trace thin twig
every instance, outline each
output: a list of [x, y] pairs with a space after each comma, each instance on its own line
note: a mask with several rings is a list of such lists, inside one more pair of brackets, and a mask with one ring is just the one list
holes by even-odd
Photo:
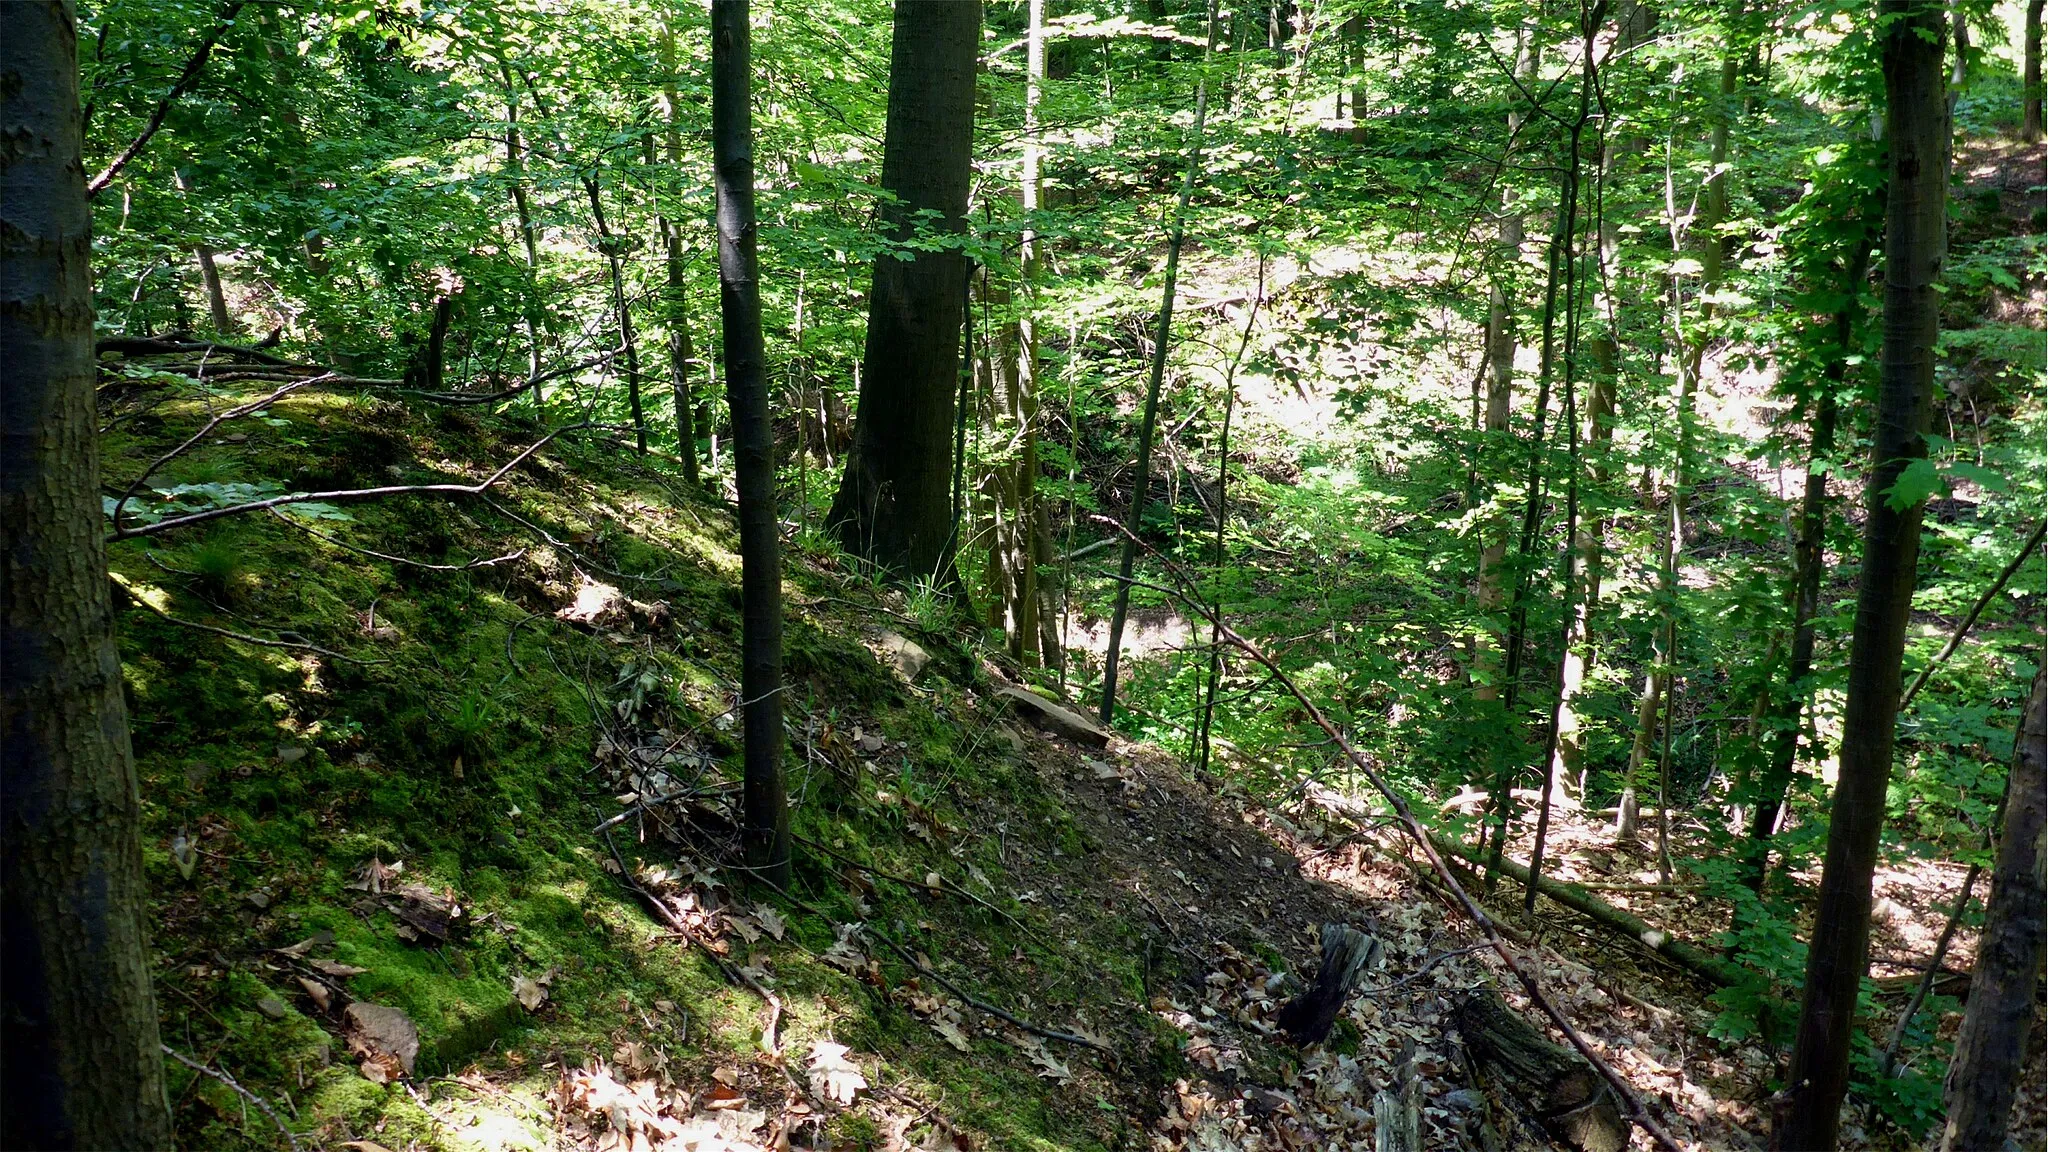
[[380, 552], [348, 543], [272, 509], [270, 514], [279, 520], [338, 547], [370, 557], [426, 570], [458, 572], [520, 559], [526, 555], [525, 549], [495, 557], [478, 559], [459, 565], [433, 564], [405, 557]]
[[234, 1091], [247, 1102], [252, 1102], [278, 1129], [285, 1138], [292, 1152], [298, 1152], [300, 1146], [296, 1136], [263, 1098], [242, 1086], [228, 1073], [187, 1057], [167, 1045], [159, 1044], [161, 1051], [189, 1069], [216, 1079]]
[[743, 985], [761, 997], [771, 1011], [763, 1035], [763, 1047], [772, 1055], [777, 1052], [776, 1031], [782, 1012], [782, 1005], [778, 996], [751, 976], [711, 949], [710, 944], [688, 928], [663, 901], [637, 882], [631, 870], [625, 863], [609, 831], [605, 829], [601, 835], [620, 871], [621, 882], [638, 895], [663, 923], [685, 940], [696, 946], [734, 983]]
[[390, 662], [385, 660], [369, 660], [351, 656], [309, 643], [263, 638], [185, 619], [172, 615], [150, 603], [144, 596], [116, 580], [127, 594], [130, 600], [167, 622], [179, 626], [258, 646], [283, 649], [310, 651], [335, 660], [362, 665], [376, 665]]
[[224, 422], [254, 412], [263, 410], [296, 390], [324, 381], [331, 377], [332, 373], [291, 382], [260, 399], [248, 402], [217, 414], [190, 437], [149, 464], [125, 489], [110, 513], [118, 537], [124, 530], [120, 518], [125, 506], [156, 471], [173, 459], [188, 451]]
[[[844, 863], [868, 872], [879, 877], [915, 888], [928, 887], [923, 881], [888, 872], [801, 835], [794, 835], [796, 840]], [[955, 893], [1007, 920], [1020, 931], [1043, 943], [1050, 944], [1016, 916], [939, 873], [933, 872], [940, 880], [942, 890]]]

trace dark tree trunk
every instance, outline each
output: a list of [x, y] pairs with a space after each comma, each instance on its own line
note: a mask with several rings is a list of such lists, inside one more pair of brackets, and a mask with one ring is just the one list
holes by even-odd
[[1744, 865], [1748, 886], [1760, 893], [1768, 870], [1768, 843], [1776, 827], [1796, 761], [1802, 712], [1815, 650], [1818, 599], [1823, 572], [1828, 500], [1826, 464], [1832, 454], [1838, 416], [1836, 393], [1846, 374], [1874, 234], [1868, 230], [1854, 242], [1844, 287], [1847, 298], [1833, 320], [1836, 349], [1826, 366], [1817, 392], [1795, 555], [1792, 630], [1789, 658], [1769, 760], [1759, 785]]
[[2042, 20], [2044, 5], [2043, 0], [2030, 0], [2026, 8], [2024, 39], [2024, 59], [2023, 138], [2030, 143], [2039, 142], [2043, 136]]
[[0, 165], [0, 341], [8, 363], [0, 389], [0, 812], [0, 1063], [0, 1146], [12, 1148], [167, 1148], [172, 1145], [143, 922], [145, 894], [138, 832], [139, 808], [105, 566], [94, 399], [90, 222], [82, 164], [75, 12], [71, 4], [45, 1], [12, 5], [0, 44], [0, 133], [9, 141], [7, 163]]
[[[853, 445], [829, 517], [845, 547], [900, 577], [952, 581], [954, 547], [951, 519], [952, 448], [968, 259], [951, 248], [903, 258], [885, 253], [875, 260]], [[939, 231], [963, 232], [969, 191], [976, 73], [981, 25], [980, 0], [902, 0], [895, 9], [882, 185], [891, 198], [880, 212], [883, 234], [894, 243], [917, 235], [920, 213], [936, 213]]]
[[1866, 971], [1872, 879], [1884, 817], [1902, 678], [1901, 661], [1916, 576], [1923, 499], [1896, 509], [1886, 494], [1910, 461], [1925, 457], [1938, 323], [1938, 281], [1945, 248], [1947, 127], [1943, 65], [1947, 23], [1939, 0], [1884, 0], [1880, 11], [1890, 20], [1883, 48], [1890, 174], [1886, 226], [1884, 331], [1863, 557], [1850, 660], [1838, 780], [1785, 1108], [1773, 1133], [1776, 1148], [1829, 1151], [1836, 1143], [1860, 980]]
[[2044, 780], [2044, 759], [2048, 759], [2048, 678], [2037, 672], [2017, 741], [1983, 931], [1972, 976], [1970, 997], [1948, 1076], [1943, 1152], [2003, 1148], [2017, 1080], [2027, 1054], [2044, 941], [2044, 907], [2048, 907], [2048, 878], [2043, 874], [2044, 826], [2048, 826], [2048, 780]]
[[787, 802], [779, 763], [785, 738], [782, 714], [782, 615], [778, 520], [775, 505], [774, 429], [770, 418], [757, 263], [751, 106], [749, 3], [745, 0], [714, 0], [712, 11], [713, 67], [713, 134], [724, 369], [732, 421], [743, 569], [744, 834], [746, 857], [754, 874], [781, 888], [789, 884], [790, 846]]
[[[536, 233], [526, 186], [524, 151], [518, 119], [520, 102], [509, 65], [501, 62], [501, 74], [504, 80], [507, 119], [506, 138], [507, 163], [511, 194], [525, 259], [525, 278], [521, 285], [523, 318], [528, 342], [528, 374], [530, 378], [543, 375], [542, 344], [543, 322], [538, 283], [539, 265]], [[536, 383], [534, 400], [537, 407], [545, 407], [545, 396], [542, 386]]]

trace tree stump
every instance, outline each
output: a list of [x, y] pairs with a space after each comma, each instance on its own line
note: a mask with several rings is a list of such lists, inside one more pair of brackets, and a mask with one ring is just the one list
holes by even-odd
[[1487, 988], [1470, 993], [1456, 1012], [1456, 1026], [1484, 1082], [1509, 1105], [1539, 1126], [1551, 1139], [1578, 1152], [1620, 1152], [1628, 1146], [1628, 1126], [1620, 1117], [1607, 1082], [1576, 1052], [1553, 1042], [1504, 1002], [1497, 991]]

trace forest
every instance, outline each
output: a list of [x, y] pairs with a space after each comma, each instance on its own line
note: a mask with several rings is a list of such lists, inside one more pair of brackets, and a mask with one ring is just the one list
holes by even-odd
[[1977, 1152], [2048, 1149], [2048, 563], [2048, 218], [2040, 0], [15, 0], [0, 19], [0, 1147], [382, 1152], [745, 1152], [768, 1149]]

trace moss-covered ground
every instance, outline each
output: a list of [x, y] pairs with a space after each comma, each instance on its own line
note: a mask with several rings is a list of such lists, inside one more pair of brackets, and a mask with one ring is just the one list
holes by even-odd
[[[785, 1138], [860, 1149], [902, 1138], [902, 1116], [981, 1148], [1133, 1147], [1176, 1057], [1177, 1041], [1144, 1010], [1150, 930], [1022, 874], [1086, 855], [1082, 832], [1033, 759], [1053, 750], [978, 704], [979, 655], [955, 635], [923, 630], [831, 553], [787, 552], [789, 768], [801, 852], [789, 899], [730, 878], [727, 898], [774, 905], [789, 924], [783, 940], [719, 941], [783, 1001], [775, 1054], [763, 1052], [764, 1004], [705, 953], [657, 924], [616, 874], [596, 826], [622, 809], [601, 744], [686, 739], [708, 811], [673, 841], [631, 817], [611, 832], [632, 867], [716, 866], [726, 848], [716, 818], [739, 761], [729, 714], [737, 681], [738, 560], [728, 511], [680, 485], [671, 468], [593, 434], [559, 438], [483, 495], [403, 494], [298, 512], [241, 514], [111, 546], [124, 668], [142, 791], [158, 992], [165, 1042], [266, 1099], [309, 1147], [368, 1139], [387, 1148], [549, 1148], [564, 1139], [554, 1094], [565, 1073], [602, 1060], [696, 1093], [719, 1072], [787, 1121], [814, 1040], [844, 1043], [872, 1086], [850, 1107], [801, 1105]], [[306, 391], [237, 422], [165, 465], [138, 499], [146, 520], [182, 485], [186, 510], [266, 482], [290, 491], [477, 481], [539, 435], [527, 422]], [[1052, 1026], [1112, 1039], [1122, 1063], [1048, 1041], [1073, 1077], [1046, 1075], [1001, 1023], [969, 1010], [964, 1053], [904, 1006], [930, 989], [893, 953], [874, 947], [865, 980], [820, 960], [852, 922], [896, 940], [977, 996]], [[204, 422], [202, 397], [159, 376], [109, 401], [104, 471], [112, 493]], [[277, 1129], [222, 1082], [169, 1066], [180, 1141], [189, 1148], [282, 1147]], [[402, 1009], [419, 1027], [420, 1049], [410, 1083], [373, 1083], [345, 1046], [344, 997]], [[392, 897], [360, 886], [373, 860], [461, 909], [445, 942], [406, 928]], [[863, 644], [878, 624], [913, 634], [935, 657], [916, 687]], [[617, 588], [623, 600], [590, 621], [557, 616], [593, 584]], [[513, 994], [519, 978], [546, 981], [546, 1001], [531, 1011]], [[362, 970], [322, 982], [310, 960]]]

